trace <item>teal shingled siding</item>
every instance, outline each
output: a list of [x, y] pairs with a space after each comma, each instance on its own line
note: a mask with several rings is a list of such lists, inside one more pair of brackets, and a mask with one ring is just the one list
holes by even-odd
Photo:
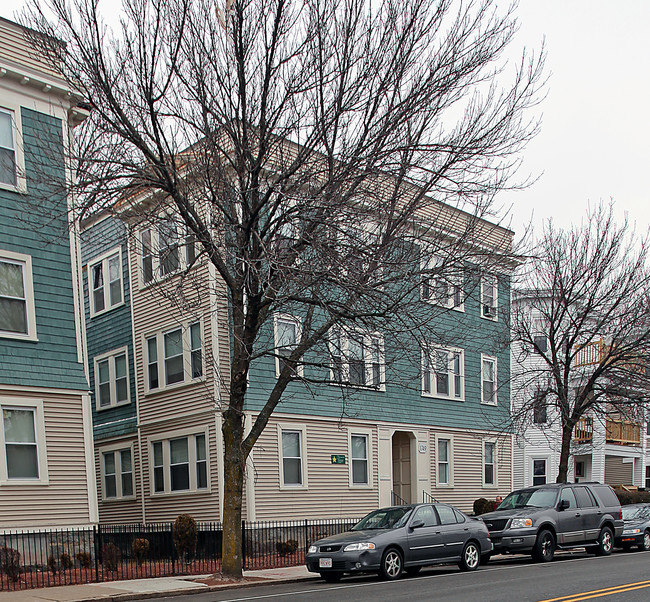
[[80, 390], [88, 389], [82, 365], [77, 360], [76, 333], [75, 329], [70, 246], [66, 213], [66, 200], [63, 188], [65, 177], [61, 120], [23, 107], [21, 114], [23, 129], [25, 164], [28, 191], [26, 195], [0, 189], [0, 249], [26, 254], [32, 258], [36, 324], [38, 341], [23, 341], [0, 337], [0, 383], [8, 385]]
[[[108, 217], [83, 230], [81, 238], [84, 298], [90, 382], [92, 403], [94, 436], [96, 440], [114, 437], [135, 432], [136, 428], [135, 377], [131, 321], [129, 277], [125, 227], [118, 218]], [[119, 247], [122, 248], [123, 304], [104, 313], [90, 317], [90, 306], [88, 282], [88, 266], [97, 258]], [[124, 347], [128, 347], [128, 366], [130, 381], [130, 404], [98, 410], [95, 397], [94, 357]]]
[[[420, 372], [420, 352], [415, 342], [403, 334], [398, 342], [384, 339], [387, 384], [385, 391], [348, 388], [344, 397], [339, 386], [311, 384], [306, 386], [299, 382], [290, 383], [276, 412], [300, 415], [338, 417], [454, 428], [508, 431], [510, 402], [510, 356], [507, 341], [507, 325], [502, 315], [509, 310], [510, 282], [507, 276], [499, 276], [499, 320], [495, 322], [480, 318], [479, 287], [475, 285], [467, 294], [464, 312], [449, 311], [437, 317], [436, 330], [442, 335], [438, 344], [463, 348], [465, 357], [465, 401], [432, 398], [421, 396]], [[275, 365], [272, 357], [258, 362], [251, 368], [246, 409], [254, 412], [261, 408], [275, 381]], [[497, 406], [481, 404], [481, 353], [497, 357]], [[322, 362], [315, 349], [311, 357], [314, 363]], [[314, 377], [316, 368], [305, 366], [305, 377], [311, 370]], [[327, 378], [327, 374], [321, 371], [319, 378]]]

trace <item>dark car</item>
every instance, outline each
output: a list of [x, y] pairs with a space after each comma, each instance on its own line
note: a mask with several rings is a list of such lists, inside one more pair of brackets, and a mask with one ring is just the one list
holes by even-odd
[[552, 561], [556, 548], [565, 549], [580, 547], [598, 555], [611, 554], [615, 538], [622, 535], [621, 505], [611, 487], [598, 483], [580, 483], [576, 484], [547, 484], [515, 491], [506, 497], [495, 511], [481, 516], [489, 530], [495, 553], [529, 553], [536, 561], [547, 562]]
[[631, 504], [622, 507], [622, 516], [624, 523], [623, 531], [621, 536], [615, 538], [615, 546], [628, 549], [635, 545], [639, 550], [650, 551], [650, 504]]
[[338, 581], [344, 574], [375, 572], [387, 579], [398, 579], [404, 570], [408, 573], [417, 573], [423, 566], [441, 563], [457, 563], [462, 570], [475, 570], [480, 564], [481, 556], [491, 552], [492, 547], [485, 524], [479, 520], [468, 517], [459, 510], [449, 505], [437, 503], [397, 506], [375, 510], [366, 516], [349, 531], [313, 542], [306, 556], [306, 566], [309, 571], [318, 573], [328, 582]]

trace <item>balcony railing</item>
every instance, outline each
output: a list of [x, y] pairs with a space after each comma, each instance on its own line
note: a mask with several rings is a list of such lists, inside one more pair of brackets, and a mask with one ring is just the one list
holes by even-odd
[[580, 444], [591, 443], [593, 436], [593, 423], [591, 417], [586, 417], [579, 420], [576, 424], [574, 430], [574, 442]]
[[601, 359], [606, 349], [606, 345], [604, 339], [601, 338], [600, 340], [594, 341], [587, 344], [581, 349], [577, 353], [574, 360], [574, 367], [580, 367], [594, 365], [598, 365], [601, 361]]
[[620, 445], [637, 446], [641, 444], [641, 429], [640, 424], [630, 421], [611, 419], [606, 420], [606, 442]]

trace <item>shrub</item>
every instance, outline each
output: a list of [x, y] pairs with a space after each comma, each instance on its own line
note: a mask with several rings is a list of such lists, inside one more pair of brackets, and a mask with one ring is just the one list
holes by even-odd
[[121, 554], [120, 550], [116, 545], [112, 543], [108, 543], [103, 547], [102, 552], [102, 563], [104, 567], [108, 570], [112, 572], [116, 572], [118, 567], [119, 562], [121, 558]]
[[485, 498], [479, 498], [474, 501], [473, 506], [473, 511], [476, 516], [490, 512], [494, 509], [494, 502]]
[[276, 542], [276, 548], [279, 555], [284, 556], [295, 553], [298, 547], [298, 541], [294, 539], [290, 539], [286, 541], [280, 541]]
[[87, 552], [78, 552], [75, 556], [79, 563], [81, 567], [85, 568], [89, 568], [92, 563], [92, 557], [91, 553]]
[[52, 554], [48, 556], [47, 563], [49, 569], [52, 573], [54, 575], [56, 574], [58, 567], [57, 558]]
[[650, 502], [650, 491], [629, 491], [619, 488], [614, 489], [614, 490], [622, 506], [623, 505], [638, 503], [646, 503]]
[[60, 560], [60, 565], [62, 569], [67, 570], [73, 567], [73, 563], [72, 559], [68, 553], [62, 553], [59, 560]]
[[196, 548], [197, 540], [197, 529], [196, 522], [192, 516], [188, 514], [180, 514], [177, 518], [174, 524], [173, 531], [173, 536], [175, 547], [180, 558], [187, 557]]
[[6, 574], [8, 578], [15, 582], [18, 581], [20, 573], [20, 554], [16, 549], [5, 547], [0, 547], [0, 569]]
[[136, 538], [133, 542], [132, 546], [133, 554], [137, 561], [139, 566], [143, 566], [142, 565], [148, 554], [150, 546], [149, 540], [144, 538]]

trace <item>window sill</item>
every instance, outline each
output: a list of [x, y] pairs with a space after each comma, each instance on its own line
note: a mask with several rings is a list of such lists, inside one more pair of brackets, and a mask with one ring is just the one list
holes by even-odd
[[94, 312], [90, 313], [90, 319], [94, 319], [94, 318], [102, 316], [109, 313], [114, 310], [119, 308], [125, 305], [125, 301], [123, 299], [123, 301], [117, 304], [110, 307], [111, 308], [106, 308], [98, 312]]
[[104, 412], [113, 409], [126, 406], [131, 405], [131, 403], [130, 398], [128, 401], [122, 402], [101, 407], [98, 405], [96, 405], [96, 410], [99, 414], [99, 412]]
[[465, 400], [464, 396], [462, 397], [454, 397], [448, 396], [438, 395], [431, 393], [422, 392], [421, 397], [432, 399], [437, 399], [447, 401], [464, 402]]
[[149, 389], [145, 391], [144, 395], [145, 397], [154, 396], [163, 393], [176, 390], [181, 388], [196, 384], [204, 383], [206, 379], [204, 375], [202, 377], [176, 383], [162, 387], [159, 387], [155, 389]]
[[339, 382], [333, 381], [329, 383], [332, 386], [340, 387], [344, 387], [348, 389], [353, 389], [361, 391], [376, 392], [385, 392], [386, 390], [385, 385], [376, 386], [368, 385], [361, 385], [353, 384], [345, 382]]
[[27, 195], [27, 189], [26, 182], [22, 178], [18, 178], [19, 182], [17, 185], [13, 185], [6, 183], [0, 182], [0, 189], [3, 190], [12, 192], [23, 195]]
[[20, 486], [18, 487], [33, 486], [40, 487], [49, 485], [49, 479], [2, 479], [0, 482], [0, 487]]
[[483, 401], [483, 400], [479, 403], [481, 403], [481, 405], [497, 407], [498, 403], [497, 401], [491, 402]]
[[110, 504], [114, 504], [122, 502], [132, 502], [137, 500], [137, 497], [134, 495], [130, 496], [120, 497], [102, 498], [102, 503]]
[[423, 302], [443, 309], [455, 311], [461, 313], [465, 313], [464, 303], [458, 306], [454, 306], [449, 304], [443, 304], [438, 302], [434, 300], [421, 298]]
[[209, 487], [205, 489], [185, 490], [180, 491], [158, 492], [149, 493], [149, 497], [153, 499], [159, 498], [176, 497], [181, 497], [193, 495], [205, 495], [211, 493], [211, 488]]
[[38, 337], [35, 335], [24, 335], [10, 332], [0, 331], [0, 338], [2, 338], [20, 341], [31, 342], [35, 343], [39, 341]]
[[308, 486], [304, 485], [280, 485], [280, 487], [279, 487], [281, 491], [308, 491]]

